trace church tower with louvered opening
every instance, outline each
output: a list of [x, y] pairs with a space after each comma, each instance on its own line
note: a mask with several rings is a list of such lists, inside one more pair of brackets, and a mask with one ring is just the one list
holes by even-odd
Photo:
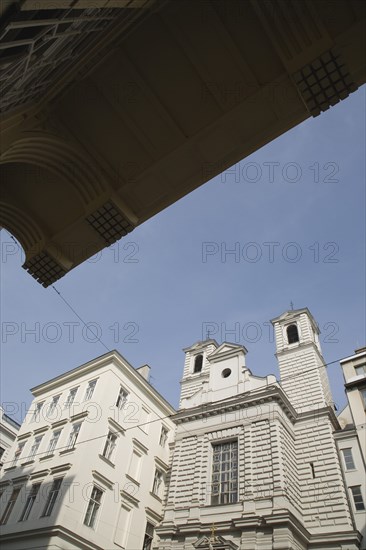
[[276, 346], [276, 354], [279, 365], [282, 387], [296, 410], [303, 411], [310, 410], [333, 404], [325, 362], [323, 358], [319, 338], [319, 328], [313, 316], [307, 308], [295, 310], [289, 310], [271, 321], [274, 327]]

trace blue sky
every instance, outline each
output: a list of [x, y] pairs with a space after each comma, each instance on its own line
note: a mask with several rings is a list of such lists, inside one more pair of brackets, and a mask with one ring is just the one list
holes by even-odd
[[[227, 340], [245, 345], [248, 350], [247, 365], [256, 375], [279, 374], [275, 355], [275, 346], [268, 322], [289, 308], [291, 300], [296, 308], [309, 307], [321, 329], [321, 346], [327, 363], [350, 355], [365, 343], [365, 163], [365, 91], [364, 87], [343, 102], [314, 119], [309, 119], [206, 184], [139, 227], [127, 237], [74, 270], [55, 285], [64, 298], [100, 337], [107, 348], [119, 350], [134, 367], [147, 363], [152, 367], [152, 385], [177, 407], [184, 359], [182, 349], [205, 337], [210, 322], [212, 336], [220, 343]], [[1, 231], [1, 318], [2, 324], [1, 399], [9, 413], [13, 406], [15, 419], [21, 420], [32, 399], [30, 388], [104, 353], [106, 349], [86, 329], [53, 288], [44, 289], [20, 267], [24, 260], [20, 250], [16, 250], [7, 232]], [[335, 402], [342, 408], [345, 403], [342, 374], [338, 363], [328, 367]]]

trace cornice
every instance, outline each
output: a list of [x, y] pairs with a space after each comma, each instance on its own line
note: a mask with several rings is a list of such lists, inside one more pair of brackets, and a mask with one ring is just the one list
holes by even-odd
[[32, 432], [30, 431], [23, 433], [17, 436], [17, 441], [21, 441], [28, 438], [32, 436]]
[[71, 468], [72, 464], [70, 463], [66, 463], [50, 468], [50, 473], [53, 475], [65, 472], [69, 470]]
[[109, 488], [107, 489], [112, 489], [114, 485], [114, 482], [110, 480], [105, 476], [96, 470], [92, 470], [92, 475], [94, 478], [96, 480], [105, 487]]
[[209, 403], [204, 403], [196, 407], [189, 409], [183, 409], [171, 418], [177, 424], [213, 416], [227, 412], [230, 412], [251, 406], [254, 406], [272, 402], [277, 402], [281, 407], [292, 422], [296, 421], [299, 415], [295, 410], [281, 388], [273, 385], [264, 387], [259, 390], [250, 391], [240, 395], [223, 400]]
[[144, 454], [147, 454], [148, 452], [148, 448], [144, 445], [138, 440], [135, 438], [132, 439], [132, 440], [134, 448]]
[[164, 462], [160, 457], [156, 456], [154, 458], [156, 465], [162, 469], [166, 474], [169, 470], [169, 465]]
[[121, 490], [120, 493], [123, 500], [128, 502], [128, 503], [132, 504], [136, 507], [138, 507], [140, 501], [125, 490]]
[[155, 522], [160, 523], [162, 519], [162, 515], [157, 513], [157, 512], [152, 509], [148, 507], [145, 507], [146, 516], [149, 518], [149, 517]]
[[115, 435], [119, 436], [120, 434], [124, 435], [126, 430], [115, 420], [111, 417], [108, 417], [108, 422], [111, 428], [115, 430]]

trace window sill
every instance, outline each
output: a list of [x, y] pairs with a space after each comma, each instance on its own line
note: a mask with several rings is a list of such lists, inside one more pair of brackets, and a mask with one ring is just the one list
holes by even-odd
[[55, 456], [54, 453], [53, 453], [46, 455], [40, 458], [39, 460], [41, 461], [45, 461], [45, 460], [53, 458]]
[[5, 466], [4, 471], [9, 471], [15, 469], [16, 469], [17, 466], [15, 465], [11, 465], [13, 466], [6, 467]]
[[101, 459], [109, 465], [114, 468], [115, 468], [115, 464], [114, 464], [107, 458], [101, 454], [99, 454], [99, 458]]
[[21, 463], [22, 468], [23, 467], [34, 463], [35, 461], [36, 460], [32, 459]]
[[157, 495], [151, 491], [150, 490], [150, 495], [155, 498], [158, 502], [162, 503], [163, 502], [161, 498]]
[[75, 445], [74, 447], [65, 449], [60, 451], [59, 454], [60, 455], [62, 456], [73, 452], [75, 451]]

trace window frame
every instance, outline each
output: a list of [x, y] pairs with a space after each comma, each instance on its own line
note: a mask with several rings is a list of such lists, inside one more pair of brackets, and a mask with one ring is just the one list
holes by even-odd
[[[129, 393], [125, 388], [124, 386], [120, 385], [120, 386], [117, 398], [115, 404], [118, 410], [122, 410], [127, 402], [129, 394]], [[124, 399], [120, 398], [122, 397], [122, 394], [124, 394]]]
[[[53, 430], [49, 443], [46, 453], [48, 455], [53, 454], [56, 448], [58, 442], [60, 438], [62, 432], [62, 428], [60, 429]], [[56, 436], [55, 438], [55, 434], [58, 434], [57, 438]], [[54, 440], [56, 442], [53, 444]]]
[[68, 394], [64, 405], [64, 409], [70, 409], [74, 402], [79, 388], [79, 386], [77, 386], [70, 389]]
[[[238, 439], [231, 439], [229, 440], [223, 440], [215, 442], [211, 442], [211, 469], [210, 488], [211, 486], [210, 501], [210, 505], [224, 505], [237, 503], [239, 499], [239, 464], [238, 460], [239, 454], [239, 444]], [[229, 459], [224, 460], [222, 455], [226, 452], [230, 453]], [[236, 456], [232, 458], [232, 445], [235, 445], [235, 450]], [[224, 492], [222, 488], [224, 484], [228, 485], [228, 489]], [[228, 479], [222, 479], [222, 475], [224, 475], [228, 473]], [[215, 486], [219, 487], [217, 492], [213, 490]], [[215, 448], [219, 448], [219, 452], [215, 453]], [[232, 490], [232, 485], [236, 485], [236, 489]], [[219, 457], [219, 459], [215, 461], [215, 455]], [[222, 466], [227, 464], [229, 464], [228, 468]], [[215, 468], [215, 464], [218, 464], [219, 468]], [[232, 476], [232, 472], [235, 472], [235, 476]], [[225, 449], [228, 444], [229, 448]], [[232, 467], [236, 464], [236, 468]], [[214, 478], [218, 476], [218, 480]]]
[[33, 412], [30, 422], [32, 423], [34, 422], [38, 422], [40, 419], [40, 414], [43, 407], [45, 403], [44, 399], [43, 401], [42, 401], [35, 403], [35, 407], [36, 407]]
[[[80, 421], [81, 422], [76, 422], [72, 425], [66, 446], [66, 450], [70, 450], [74, 449], [81, 430], [82, 422]], [[76, 435], [75, 437], [75, 433], [76, 431]]]
[[[286, 331], [286, 335], [287, 343], [288, 345], [292, 345], [300, 342], [300, 334], [298, 324], [295, 322], [291, 322], [293, 323], [287, 324], [285, 329]], [[289, 329], [292, 328], [293, 327], [296, 329], [296, 333], [297, 339], [292, 341], [290, 341], [289, 333]]]
[[[356, 470], [355, 462], [353, 457], [352, 448], [348, 447], [346, 448], [342, 448], [341, 451], [344, 465], [345, 471], [351, 471]], [[349, 451], [348, 457], [346, 457], [345, 451]], [[352, 464], [350, 468], [349, 466], [349, 462]]]
[[164, 486], [164, 473], [160, 468], [156, 467], [155, 468], [152, 489], [151, 493], [159, 498], [163, 498], [161, 496], [161, 487]]
[[[18, 486], [13, 488], [12, 492], [3, 512], [2, 516], [0, 518], [0, 525], [5, 525], [8, 521], [11, 515], [22, 488], [22, 486]], [[15, 493], [15, 497], [14, 499], [14, 495]]]
[[21, 522], [29, 520], [28, 519], [34, 504], [34, 502], [36, 502], [39, 491], [41, 484], [42, 483], [38, 482], [33, 484], [29, 493], [26, 499], [26, 501], [19, 519], [18, 522]]
[[[146, 522], [145, 532], [142, 550], [151, 550], [154, 536], [155, 526], [149, 521]], [[152, 534], [148, 532], [148, 531], [152, 531]], [[148, 529], [151, 527], [153, 529]]]
[[112, 463], [112, 458], [115, 450], [117, 446], [117, 441], [118, 435], [110, 429], [109, 429], [105, 443], [103, 449], [102, 456], [107, 460]]
[[53, 396], [47, 410], [47, 418], [49, 418], [56, 409], [59, 403], [61, 397], [61, 393], [57, 395]]
[[[97, 379], [90, 380], [86, 388], [83, 401], [89, 401], [92, 397], [94, 393], [95, 389], [98, 379], [96, 378]], [[91, 389], [91, 393], [90, 394], [90, 389]]]
[[48, 493], [47, 498], [41, 517], [49, 517], [51, 516], [59, 494], [60, 493], [63, 480], [63, 477], [58, 477], [53, 479], [53, 482]]
[[167, 427], [163, 425], [162, 424], [161, 429], [159, 441], [159, 446], [160, 446], [165, 449], [168, 438], [169, 432], [169, 431]]
[[30, 459], [34, 459], [34, 458], [37, 454], [44, 436], [42, 435], [38, 436], [36, 436], [30, 450], [29, 456], [28, 454], [27, 458]]
[[366, 508], [363, 496], [361, 489], [361, 485], [357, 485], [355, 486], [350, 486], [349, 488], [352, 496], [353, 504], [355, 512], [364, 512]]
[[18, 441], [18, 445], [16, 450], [14, 453], [14, 457], [13, 457], [11, 465], [14, 467], [21, 456], [24, 449], [28, 440], [24, 440], [26, 441]]
[[[98, 517], [99, 517], [99, 512], [101, 507], [102, 499], [104, 492], [99, 486], [93, 484], [93, 488], [89, 498], [83, 522], [83, 524], [92, 529], [95, 530]], [[96, 500], [93, 496], [94, 492], [98, 492], [99, 496], [99, 500]]]
[[365, 412], [366, 410], [366, 386], [365, 388], [361, 388], [360, 390], [360, 394], [363, 405], [364, 407]]
[[[193, 369], [193, 374], [198, 374], [202, 372], [203, 368], [203, 362], [204, 358], [203, 353], [199, 353], [194, 356]], [[198, 361], [200, 361], [199, 365], [197, 365]]]
[[[359, 365], [358, 365], [354, 367], [355, 369], [356, 375], [362, 375], [362, 374], [366, 375], [366, 363], [364, 363]], [[363, 370], [360, 372], [356, 372], [361, 369]]]

